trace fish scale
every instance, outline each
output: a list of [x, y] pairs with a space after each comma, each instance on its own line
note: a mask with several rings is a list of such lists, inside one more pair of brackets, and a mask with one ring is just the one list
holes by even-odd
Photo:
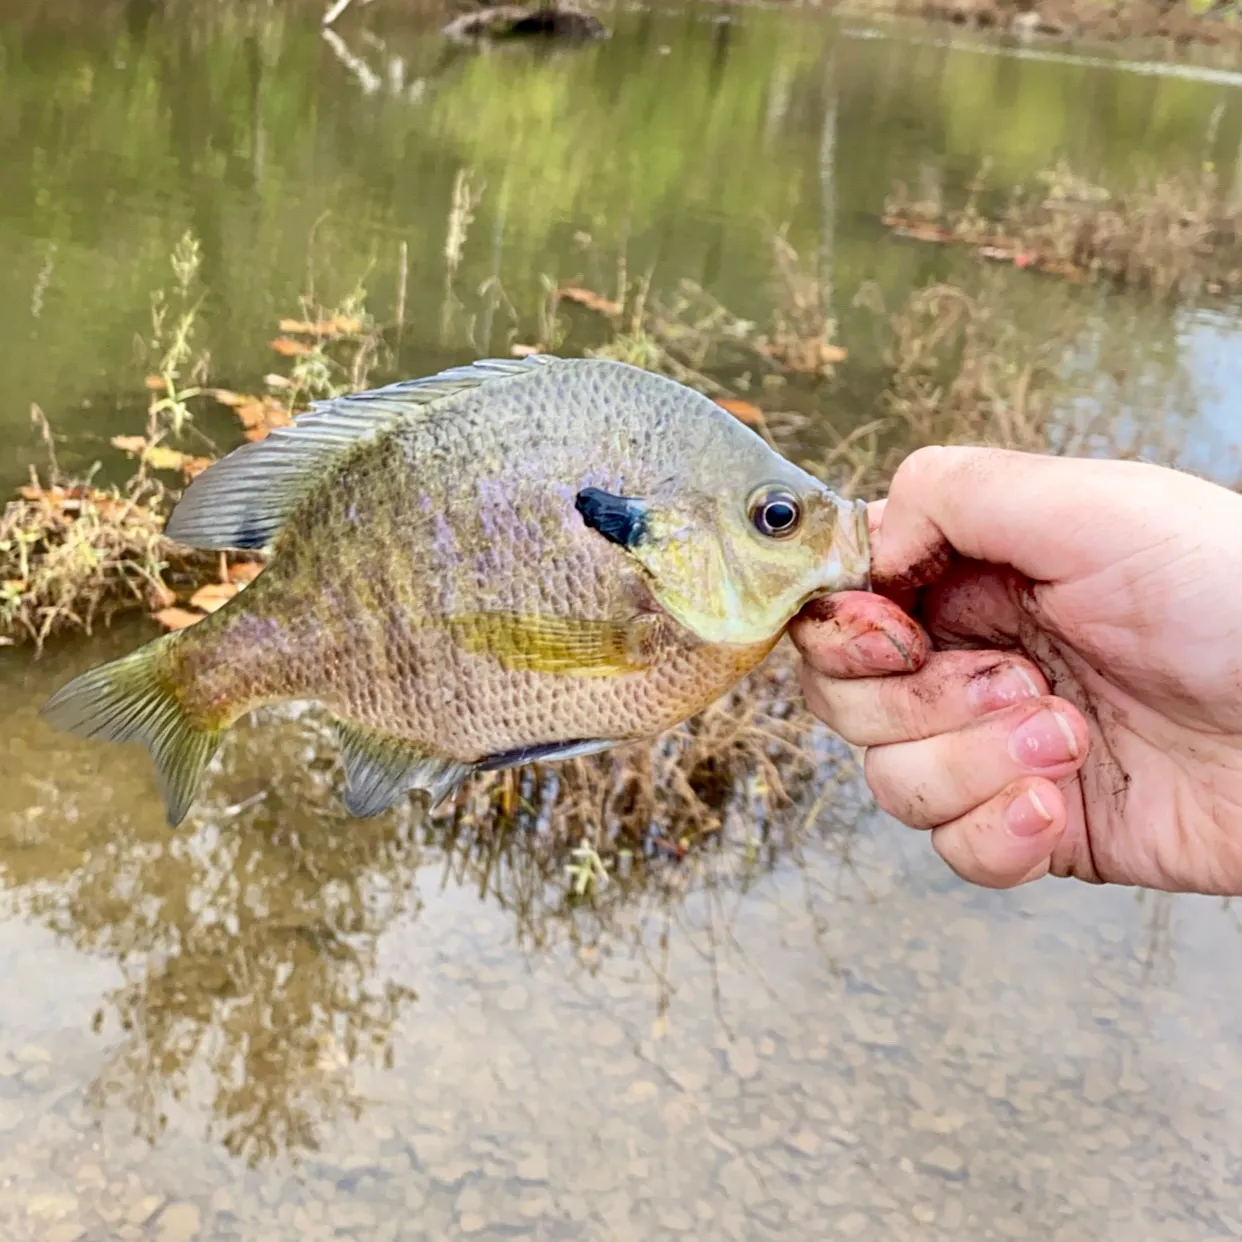
[[[520, 362], [492, 360], [316, 405], [293, 424], [226, 456], [193, 480], [169, 521], [168, 537], [205, 548], [268, 544], [272, 558], [253, 583], [207, 619], [71, 681], [45, 709], [53, 722], [84, 735], [145, 742], [152, 750], [171, 824], [185, 817], [218, 740], [237, 719], [261, 705], [293, 699], [318, 701], [338, 720], [346, 772], [345, 804], [355, 815], [375, 814], [416, 788], [438, 801], [475, 771], [587, 753], [664, 732], [707, 706], [765, 658], [801, 605], [819, 593], [867, 585], [869, 560], [864, 512], [788, 461], [708, 398], [667, 378], [609, 360], [538, 357]], [[787, 532], [765, 525], [768, 513], [796, 520]]]

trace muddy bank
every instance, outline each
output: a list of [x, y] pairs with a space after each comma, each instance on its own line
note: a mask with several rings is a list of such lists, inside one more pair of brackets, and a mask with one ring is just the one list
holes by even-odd
[[1231, 4], [1215, 3], [1201, 9], [1182, 0], [1126, 0], [1112, 5], [1092, 0], [880, 0], [874, 5], [846, 1], [844, 11], [861, 14], [878, 11], [1011, 36], [1015, 40], [1055, 43], [1079, 39], [1104, 42], [1132, 44], [1140, 54], [1161, 58], [1195, 47], [1216, 49], [1232, 58], [1242, 51], [1242, 32]]

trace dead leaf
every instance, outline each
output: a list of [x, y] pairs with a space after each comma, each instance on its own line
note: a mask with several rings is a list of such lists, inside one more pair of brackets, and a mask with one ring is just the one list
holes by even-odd
[[602, 295], [590, 290], [575, 286], [561, 286], [558, 291], [560, 297], [566, 300], [574, 302], [610, 317], [615, 317], [621, 315], [623, 308], [620, 303], [609, 299]]
[[167, 470], [180, 470], [184, 461], [187, 459], [187, 455], [162, 445], [152, 445], [146, 449], [143, 455], [148, 464], [154, 469]]
[[264, 565], [258, 562], [237, 562], [228, 566], [228, 577], [230, 582], [240, 586], [250, 583], [262, 572]]
[[176, 593], [164, 583], [156, 581], [151, 584], [149, 597], [152, 608], [160, 610], [168, 609], [176, 603], [177, 597]]
[[826, 365], [838, 364], [846, 360], [849, 352], [843, 347], [834, 344], [820, 343], [820, 355], [822, 363]]
[[904, 218], [896, 215], [887, 215], [882, 218], [884, 224], [898, 234], [916, 240], [935, 242], [943, 244], [952, 242], [954, 238], [953, 234], [934, 225]]
[[270, 373], [264, 376], [264, 382], [268, 387], [279, 391], [291, 389], [295, 387], [295, 383], [289, 378], [276, 373]]
[[201, 588], [192, 595], [189, 601], [192, 607], [199, 608], [208, 613], [212, 613], [224, 605], [238, 593], [238, 586], [232, 582], [212, 583]]
[[19, 494], [25, 499], [42, 503], [65, 511], [78, 512], [85, 502], [106, 503], [112, 500], [106, 493], [79, 485], [66, 488], [57, 485], [46, 488], [33, 485], [24, 485], [19, 488]]
[[355, 318], [344, 316], [336, 316], [329, 319], [314, 322], [288, 319], [282, 319], [279, 323], [279, 331], [286, 334], [323, 336], [355, 335], [362, 330], [362, 323]]
[[730, 398], [716, 398], [717, 403], [744, 424], [751, 427], [756, 427], [764, 425], [766, 421], [761, 409], [748, 401]]
[[279, 353], [285, 356], [295, 357], [308, 355], [314, 352], [314, 347], [303, 342], [283, 337], [278, 337], [270, 342], [270, 346]]
[[167, 607], [152, 614], [153, 619], [168, 630], [180, 630], [201, 621], [205, 614], [190, 611], [177, 607]]
[[0, 589], [9, 594], [14, 595], [24, 592], [28, 586], [28, 582], [23, 579], [9, 579], [0, 584]]
[[156, 376], [147, 376], [144, 381], [145, 387], [150, 391], [157, 392], [166, 390], [166, 382], [162, 377]]
[[192, 480], [213, 464], [213, 459], [206, 457], [187, 457], [183, 458], [181, 465], [182, 472], [187, 481]]
[[273, 428], [292, 425], [292, 420], [284, 406], [273, 398], [269, 397], [258, 398], [250, 397], [234, 409], [246, 430], [246, 438], [251, 441], [263, 439]]
[[220, 404], [232, 407], [237, 406], [253, 398], [242, 395], [227, 389], [216, 389], [212, 391], [215, 398]]
[[525, 344], [514, 343], [510, 349], [511, 356], [518, 358], [524, 358], [529, 357], [538, 353], [538, 347]]
[[145, 437], [134, 435], [119, 435], [111, 438], [111, 445], [131, 455], [142, 455], [147, 448], [148, 443]]

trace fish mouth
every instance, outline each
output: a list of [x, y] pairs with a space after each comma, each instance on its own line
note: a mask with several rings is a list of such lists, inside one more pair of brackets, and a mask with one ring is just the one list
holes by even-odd
[[841, 514], [831, 551], [822, 568], [821, 582], [802, 597], [795, 612], [800, 612], [807, 604], [843, 591], [872, 591], [871, 570], [871, 550], [867, 503], [860, 499], [853, 501], [837, 501]]
[[838, 500], [839, 518], [831, 550], [823, 569], [821, 583], [803, 602], [826, 595], [849, 590], [871, 591], [871, 551], [867, 503], [861, 499], [850, 501]]
[[845, 504], [851, 512], [842, 515], [840, 553], [843, 575], [852, 576], [853, 580], [849, 585], [836, 588], [872, 591], [871, 570], [871, 546], [867, 502], [859, 498]]

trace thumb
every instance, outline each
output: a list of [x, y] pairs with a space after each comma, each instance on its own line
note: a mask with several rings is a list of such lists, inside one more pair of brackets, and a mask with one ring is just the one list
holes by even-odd
[[937, 579], [953, 556], [1010, 566], [1034, 581], [1057, 581], [1088, 574], [1167, 538], [1170, 513], [1211, 506], [1215, 486], [1176, 471], [1144, 463], [1060, 457], [989, 448], [934, 446], [911, 453], [894, 475], [873, 547], [873, 581], [887, 593], [922, 586]]

